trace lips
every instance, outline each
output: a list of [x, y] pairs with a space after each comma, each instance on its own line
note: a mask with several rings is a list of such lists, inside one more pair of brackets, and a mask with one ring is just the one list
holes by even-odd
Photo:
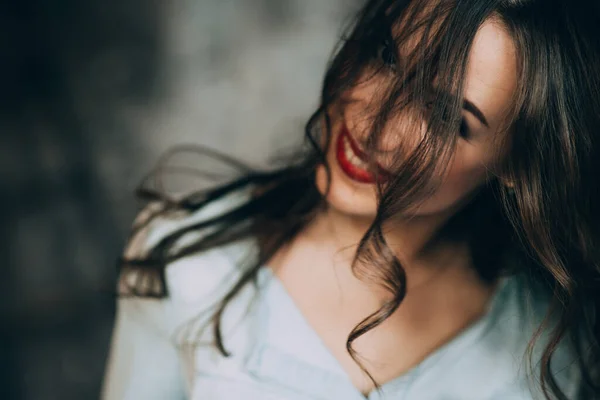
[[[343, 172], [350, 178], [361, 183], [372, 184], [376, 182], [375, 175], [369, 168], [367, 155], [362, 151], [352, 136], [351, 136], [347, 127], [343, 125], [338, 135], [336, 146], [336, 153], [338, 162]], [[389, 179], [389, 173], [378, 165], [378, 179], [381, 184]]]

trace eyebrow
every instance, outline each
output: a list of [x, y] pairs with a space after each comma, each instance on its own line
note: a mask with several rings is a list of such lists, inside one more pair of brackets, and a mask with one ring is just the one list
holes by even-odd
[[[463, 101], [463, 108], [474, 116], [485, 126], [489, 129], [489, 124], [485, 116], [481, 110], [470, 100], [465, 98]], [[443, 100], [448, 101], [452, 101], [456, 99], [456, 96], [450, 93], [435, 89], [434, 90], [434, 95], [441, 96]]]
[[463, 106], [464, 109], [468, 111], [472, 114], [484, 124], [482, 125], [484, 125], [489, 128], [489, 125], [482, 111], [473, 103], [469, 100], [468, 99], [464, 99]]

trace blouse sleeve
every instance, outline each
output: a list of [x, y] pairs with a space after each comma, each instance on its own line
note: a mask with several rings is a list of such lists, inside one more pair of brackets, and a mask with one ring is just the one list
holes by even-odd
[[[189, 381], [187, 359], [181, 353], [181, 346], [177, 345], [178, 331], [187, 321], [195, 317], [223, 295], [226, 288], [231, 286], [238, 274], [235, 266], [238, 259], [230, 258], [237, 253], [232, 248], [208, 251], [173, 262], [168, 266], [165, 276], [169, 297], [163, 299], [126, 296], [120, 297], [117, 303], [117, 313], [101, 398], [103, 400], [135, 400], [182, 399], [186, 397]], [[131, 237], [124, 254], [125, 259], [143, 257], [147, 251], [168, 234], [185, 226], [226, 211], [246, 200], [248, 195], [242, 192], [232, 194], [220, 201], [209, 205], [190, 216], [169, 218], [150, 218], [161, 205], [152, 204], [142, 211], [134, 223], [134, 229], [138, 226], [145, 226]], [[127, 292], [129, 279], [136, 279], [135, 274], [123, 273], [120, 279], [119, 293]], [[184, 245], [187, 240], [196, 239], [206, 233], [192, 233], [181, 238], [177, 245]], [[240, 257], [246, 254], [242, 245]], [[153, 283], [144, 289], [153, 289]]]
[[[101, 396], [101, 400], [126, 400], [181, 399], [185, 398], [185, 386], [177, 348], [168, 327], [169, 308], [169, 299], [120, 296], [117, 301], [116, 317]], [[163, 223], [153, 221], [130, 238], [124, 252], [124, 258], [133, 258], [143, 256], [145, 251], [164, 234]], [[151, 204], [139, 214], [133, 225], [135, 230], [138, 225], [146, 224], [153, 212], [157, 210], [158, 204]], [[118, 293], [126, 292], [124, 281], [135, 277], [122, 273], [119, 280]]]
[[164, 305], [161, 300], [149, 299], [121, 298], [118, 302], [116, 319], [101, 399], [106, 400], [134, 400], [185, 399], [185, 383], [177, 348], [166, 331], [161, 328], [160, 324], [164, 311]]

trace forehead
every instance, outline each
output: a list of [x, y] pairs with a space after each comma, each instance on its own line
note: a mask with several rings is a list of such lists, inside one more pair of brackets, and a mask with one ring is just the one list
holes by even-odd
[[[493, 17], [487, 19], [478, 30], [472, 44], [469, 55], [465, 78], [464, 97], [476, 105], [485, 115], [491, 130], [501, 129], [508, 112], [513, 104], [514, 94], [517, 88], [517, 64], [516, 49], [513, 39], [501, 21]], [[445, 11], [440, 11], [435, 6], [438, 2], [432, 1], [426, 6], [412, 10], [396, 23], [393, 28], [394, 35], [398, 38], [402, 38], [398, 51], [404, 61], [406, 55], [413, 53], [423, 41], [423, 33], [428, 22], [432, 21], [432, 28], [429, 35], [435, 35], [445, 15]], [[407, 26], [415, 26], [415, 22], [418, 28], [404, 31]], [[436, 10], [437, 16], [432, 16], [432, 10]], [[426, 23], [418, 25], [421, 20]], [[413, 21], [408, 24], [407, 19]]]
[[499, 129], [506, 115], [513, 103], [514, 94], [517, 86], [517, 61], [514, 41], [501, 23], [493, 20], [488, 20], [480, 28], [475, 37], [469, 56], [465, 80], [465, 97], [475, 104], [486, 115], [491, 129]]

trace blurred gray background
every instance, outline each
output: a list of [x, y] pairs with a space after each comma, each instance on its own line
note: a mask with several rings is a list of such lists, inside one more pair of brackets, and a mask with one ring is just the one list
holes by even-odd
[[97, 399], [112, 327], [114, 300], [112, 292], [116, 260], [137, 207], [131, 191], [169, 147], [183, 143], [198, 143], [216, 148], [256, 165], [264, 164], [275, 149], [302, 141], [304, 122], [316, 106], [326, 62], [344, 24], [358, 7], [360, 0], [76, 0], [16, 0], [0, 3], [0, 247], [2, 274], [0, 281], [0, 399]]

